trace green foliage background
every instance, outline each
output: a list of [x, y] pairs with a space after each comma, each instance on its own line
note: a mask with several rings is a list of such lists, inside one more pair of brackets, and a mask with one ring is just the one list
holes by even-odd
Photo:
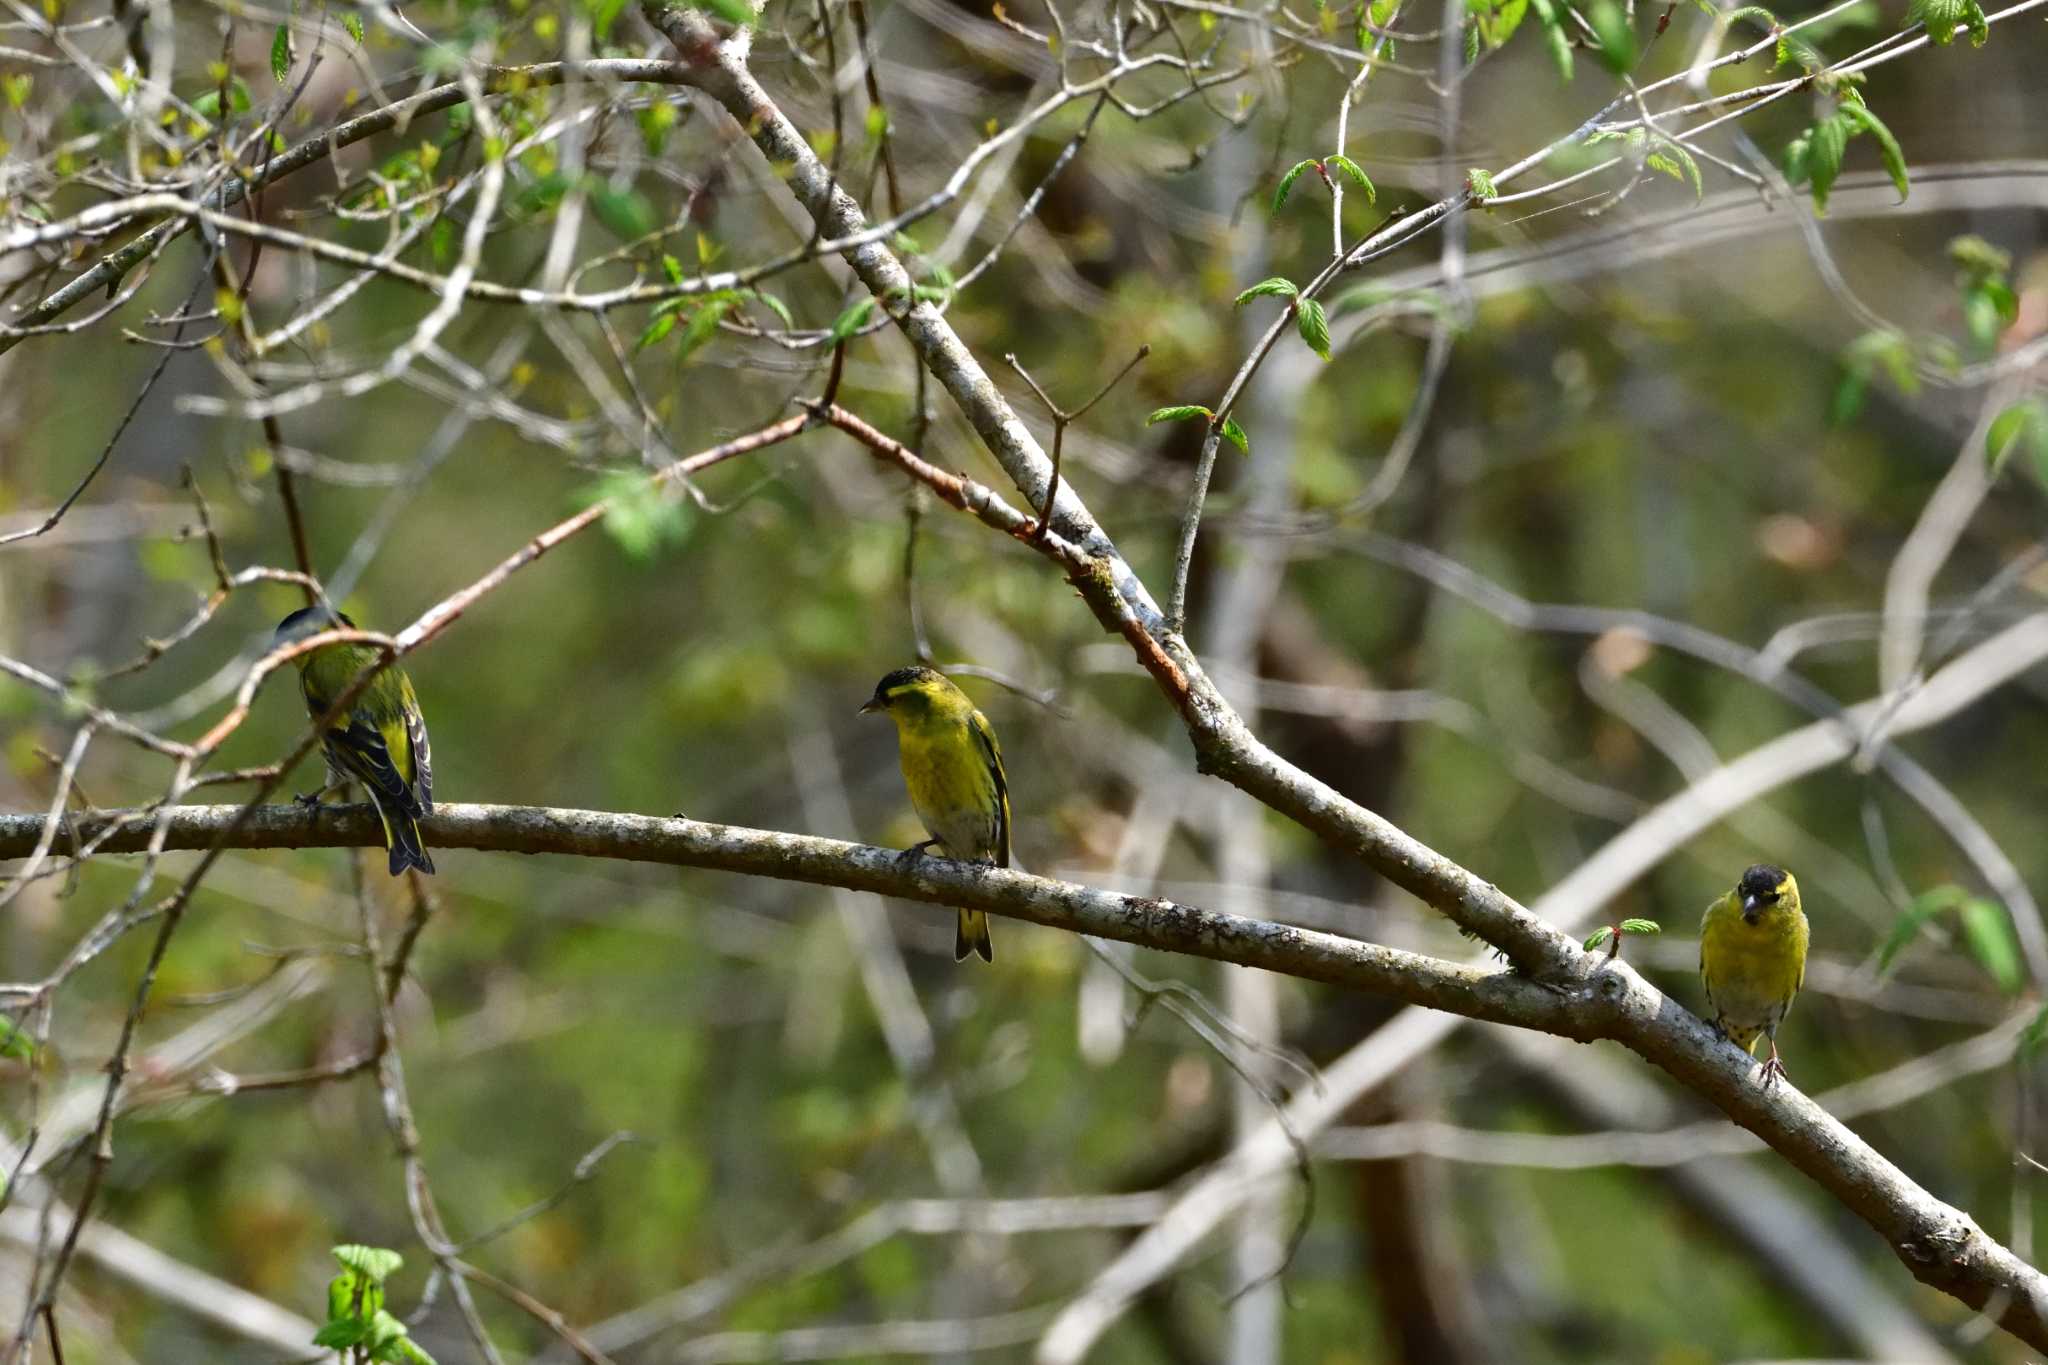
[[[1299, 539], [1260, 666], [1287, 681], [1428, 691], [1465, 721], [1409, 724], [1272, 713], [1261, 726], [1287, 754], [1527, 901], [1684, 777], [1581, 683], [1591, 641], [1511, 628], [1368, 552], [1367, 534], [1430, 547], [1532, 600], [1651, 611], [1756, 647], [1798, 620], [1877, 607], [1899, 544], [1963, 446], [1978, 396], [1896, 384], [1872, 361], [1854, 414], [1829, 420], [1861, 327], [1821, 284], [1783, 205], [1762, 232], [1642, 257], [1624, 232], [1586, 274], [1495, 290], [1486, 252], [1682, 211], [1690, 185], [1656, 173], [1601, 220], [1519, 204], [1472, 216], [1476, 300], [1412, 473], [1369, 525]], [[637, 1134], [565, 1202], [478, 1251], [478, 1260], [585, 1324], [827, 1233], [889, 1200], [939, 1194], [912, 1116], [919, 1088], [890, 1062], [828, 892], [710, 874], [448, 850], [398, 1017], [429, 1172], [458, 1238], [549, 1195], [607, 1134]], [[835, 758], [857, 827], [817, 831], [903, 845], [915, 838], [886, 727], [853, 716], [875, 677], [913, 657], [903, 575], [907, 490], [845, 439], [819, 432], [703, 476], [703, 500], [639, 505], [531, 567], [408, 664], [433, 727], [437, 798], [691, 815], [771, 828], [811, 829], [799, 787], [834, 776], [796, 755], [819, 743]], [[1143, 343], [1152, 357], [1067, 437], [1068, 475], [1160, 593], [1201, 424], [1145, 421], [1156, 408], [1212, 402], [1279, 299], [1232, 300], [1265, 276], [1308, 277], [1329, 250], [1328, 191], [1308, 175], [1269, 221], [1272, 189], [1335, 103], [1336, 77], [1304, 64], [1239, 134], [1219, 135], [1197, 101], [1137, 126], [1110, 113], [994, 274], [952, 301], [951, 318], [1039, 431], [1037, 408], [995, 359], [1010, 350], [1062, 401], [1079, 402]], [[1470, 1358], [1683, 1362], [1830, 1354], [1844, 1345], [1648, 1171], [1317, 1164], [1313, 1221], [1287, 1276], [1286, 1359], [1326, 1365], [1431, 1357], [1417, 1321], [1434, 1313]], [[1148, 1011], [1115, 1061], [1091, 1065], [1076, 1047], [1077, 988], [1092, 959], [1071, 937], [1003, 923], [993, 970], [955, 968], [946, 914], [888, 908], [991, 1196], [1148, 1190], [1215, 1154], [1228, 1132], [1231, 1074], [1184, 1026]], [[176, 1077], [119, 1127], [104, 1216], [175, 1255], [313, 1315], [340, 1241], [402, 1248], [390, 1302], [410, 1311], [426, 1274], [372, 1082], [221, 1098]], [[1008, 751], [1023, 864], [1085, 881], [1105, 876], [1137, 788], [1199, 779], [1170, 712], [1040, 559], [939, 506], [919, 518], [916, 585], [938, 659], [975, 661], [1056, 696], [1052, 707], [970, 679]], [[0, 551], [0, 650], [79, 678], [172, 629], [213, 581], [176, 478], [191, 465], [235, 566], [291, 560], [256, 428], [178, 412], [177, 396], [219, 391], [204, 355], [179, 357], [66, 536]], [[1746, 863], [1771, 856], [1802, 874], [1819, 956], [1864, 974], [1916, 895], [1981, 884], [1927, 818], [1881, 781], [1836, 768], [1768, 798], [1770, 820], [1701, 837], [1606, 912], [1662, 922], [1627, 954], [1690, 1003], [1693, 916]], [[417, 491], [302, 477], [316, 565], [331, 573], [385, 507], [397, 516], [345, 607], [367, 626], [396, 629], [636, 467], [602, 438], [554, 449], [480, 420]], [[994, 1241], [899, 1236], [819, 1275], [775, 1275], [628, 1359], [663, 1360], [690, 1334], [995, 1313], [1063, 1300], [1124, 1241], [1083, 1231]], [[2011, 253], [2017, 339], [2048, 325], [2048, 167], [2009, 167], [2007, 207], [1833, 215], [1824, 231], [1850, 285], [1929, 354], [1989, 355], [1944, 248], [1967, 230]], [[1408, 412], [1427, 319], [1347, 345], [1299, 398], [1291, 439], [1267, 439], [1257, 398], [1240, 411], [1251, 454], [1226, 451], [1195, 580], [1197, 603], [1259, 529], [1239, 515], [1254, 462], [1279, 462], [1302, 512], [1339, 508], [1363, 491]], [[144, 1048], [203, 1017], [190, 1000], [264, 979], [276, 949], [339, 951], [356, 942], [349, 853], [232, 855], [194, 902], [144, 1019]], [[2027, 19], [1875, 70], [1862, 95], [1904, 147], [1918, 197], [1945, 190], [1926, 168], [2041, 156], [2048, 35]], [[1810, 989], [1783, 1038], [1794, 1078], [1812, 1093], [1966, 1037], [2014, 1008], [2007, 937], [1941, 910], [1890, 967], [1952, 1005], [1945, 1020]], [[47, 508], [72, 484], [157, 356], [103, 326], [37, 340], [7, 358], [0, 512]], [[1856, 1124], [1885, 1153], [2002, 1238], [2036, 1205], [2027, 1071], [2005, 1067]], [[2037, 889], [2048, 870], [2036, 832], [2048, 723], [2037, 675], [1904, 746], [1958, 793]], [[685, 352], [678, 332], [634, 362], [675, 448], [686, 453], [756, 427], [820, 384], [780, 351], [722, 333]], [[1614, 85], [1587, 62], [1566, 86], [1533, 30], [1473, 68], [1459, 161], [1496, 167], [1575, 125]], [[1358, 1109], [1356, 1123], [1416, 1115], [1521, 1132], [1577, 1131], [1553, 1090], [1469, 1033]], [[1275, 914], [1454, 955], [1466, 950], [1439, 920], [1274, 819]], [[285, 418], [288, 442], [362, 475], [400, 477], [450, 411], [448, 395], [395, 385]], [[721, 186], [664, 248], [683, 256], [796, 245], [771, 178], [717, 167], [712, 120], [700, 112], [659, 131], [668, 165]], [[891, 60], [968, 80], [974, 117], [897, 114], [897, 155], [916, 185], [1020, 97], [1017, 74], [909, 16], [891, 23]], [[217, 1060], [243, 1074], [319, 1064], [367, 1046], [375, 1017], [363, 962], [327, 955], [315, 990]], [[1379, 193], [1348, 197], [1351, 233], [1435, 196], [1425, 91], [1390, 79], [1360, 106], [1352, 153]], [[1727, 758], [1808, 719], [1750, 679], [1659, 650], [1630, 672]], [[84, 1268], [77, 1360], [268, 1359]], [[114, 859], [30, 888], [0, 924], [0, 978], [34, 979], [131, 886], [132, 865]], [[279, 586], [238, 592], [206, 632], [98, 697], [123, 712], [161, 706], [231, 667], [296, 600]], [[1215, 1359], [1232, 1269], [1209, 1255], [1113, 1331], [1098, 1359], [1139, 1362]], [[530, 409], [595, 431], [583, 381], [519, 310], [471, 304], [446, 342], [473, 365], [525, 328], [505, 390]], [[45, 1084], [93, 1081], [148, 945], [133, 933], [64, 990]], [[2040, 474], [2010, 462], [1936, 587], [1959, 603], [2042, 535]], [[0, 807], [41, 809], [71, 722], [22, 686], [0, 681]], [[845, 401], [887, 431], [910, 434], [916, 392], [906, 347], [889, 330], [850, 345]], [[1386, 1015], [1381, 1003], [1283, 983], [1288, 1042], [1327, 1061]], [[377, 284], [305, 352], [315, 361], [385, 347], [430, 305], [417, 291]], [[607, 168], [591, 251], [683, 210], [673, 180]], [[493, 240], [486, 273], [522, 279], [544, 253], [562, 186], [532, 161], [516, 171], [529, 222]], [[1812, 1205], [1894, 1294], [1946, 1329], [1964, 1310], [1911, 1284], [1884, 1249], [1780, 1170], [1782, 1198]], [[102, 739], [79, 776], [95, 803], [133, 805], [161, 790], [163, 765]], [[1853, 630], [1798, 666], [1845, 702], [1876, 690], [1871, 633]], [[273, 686], [220, 766], [267, 762], [300, 732], [296, 698]], [[808, 268], [764, 285], [808, 327], [842, 315], [838, 273]], [[1000, 487], [1002, 478], [938, 394], [927, 453]], [[1205, 835], [1180, 834], [1161, 878], [1198, 903], [1216, 874]], [[1817, 116], [1803, 96], [1743, 125], [1774, 156]], [[1079, 122], [1074, 108], [1031, 137], [1010, 183], [1032, 185]], [[198, 259], [188, 244], [166, 257], [139, 306], [176, 310]], [[476, 156], [445, 114], [376, 149]], [[2041, 606], [2038, 568], [1981, 611], [1970, 637]], [[537, 7], [498, 15], [507, 54], [545, 52]], [[521, 1359], [546, 1340], [534, 1322], [490, 1303], [491, 1323]], [[1222, 993], [1217, 969], [1141, 954], [1141, 969]], [[250, 307], [282, 311], [300, 286], [274, 257]], [[1873, 6], [1828, 45], [1848, 51], [1903, 22]], [[10, 1132], [29, 1112], [26, 1065], [0, 1059]], [[813, 89], [769, 72], [808, 129], [830, 125]], [[1682, 9], [1652, 67], [1675, 70], [1701, 16]], [[444, 1311], [414, 1330], [443, 1362], [465, 1357]], [[387, 938], [406, 912], [399, 886], [370, 877]], [[1574, 810], [1534, 763], [1606, 793]], [[1997, 1336], [1954, 1347], [1964, 1359], [2023, 1359]], [[270, 50], [251, 36], [237, 70], [265, 82]], [[1883, 170], [1869, 137], [1848, 145], [1847, 172]], [[1433, 236], [1366, 277], [1433, 262]], [[196, 737], [218, 705], [171, 730]]]

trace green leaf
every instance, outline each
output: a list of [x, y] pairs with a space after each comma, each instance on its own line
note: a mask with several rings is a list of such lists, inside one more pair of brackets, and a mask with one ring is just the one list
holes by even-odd
[[1823, 70], [1827, 64], [1825, 57], [1810, 42], [1796, 34], [1780, 33], [1775, 53], [1775, 65], [1797, 65], [1810, 75]]
[[1597, 929], [1583, 941], [1583, 947], [1587, 952], [1595, 951], [1606, 943], [1614, 936], [1615, 930], [1614, 926], [1604, 925]]
[[1962, 903], [1967, 897], [1959, 886], [1943, 885], [1922, 893], [1896, 920], [1877, 956], [1876, 971], [1881, 976], [1888, 970], [1901, 951], [1916, 938], [1925, 924], [1935, 916]]
[[870, 295], [853, 303], [836, 318], [827, 336], [828, 345], [839, 345], [850, 339], [867, 325], [875, 306], [875, 299]]
[[1482, 168], [1470, 168], [1466, 174], [1465, 183], [1467, 189], [1477, 201], [1484, 203], [1497, 198], [1498, 192], [1490, 172]]
[[1163, 422], [1175, 422], [1195, 418], [1208, 419], [1213, 415], [1208, 407], [1200, 405], [1175, 405], [1156, 409], [1147, 417], [1147, 427]]
[[1317, 164], [1314, 159], [1306, 159], [1296, 163], [1283, 176], [1275, 194], [1272, 206], [1272, 212], [1277, 215], [1283, 206], [1294, 184], [1301, 174]]
[[1236, 297], [1234, 305], [1240, 307], [1254, 298], [1273, 296], [1292, 297], [1298, 295], [1298, 289], [1291, 281], [1283, 277], [1272, 277], [1258, 283], [1242, 292]]
[[1480, 38], [1488, 49], [1496, 49], [1504, 44], [1521, 23], [1528, 8], [1529, 0], [1474, 0], [1471, 10]]
[[1998, 414], [1987, 429], [1986, 451], [1993, 475], [1997, 474], [2010, 454], [2023, 446], [2029, 447], [2037, 466], [2048, 467], [2048, 400], [2037, 397], [2015, 403]]
[[1842, 355], [1844, 377], [1836, 393], [1830, 417], [1832, 425], [1842, 425], [1853, 419], [1860, 411], [1871, 378], [1881, 368], [1900, 392], [1909, 395], [1918, 392], [1920, 382], [1909, 337], [1895, 329], [1881, 328], [1864, 334], [1844, 348]]
[[380, 1309], [368, 1322], [368, 1329], [364, 1343], [370, 1350], [374, 1361], [390, 1361], [399, 1358], [390, 1351], [393, 1344], [408, 1337], [409, 1332], [404, 1323], [388, 1312]]
[[1336, 153], [1325, 158], [1325, 164], [1336, 168], [1353, 179], [1366, 195], [1369, 204], [1376, 202], [1376, 189], [1367, 175], [1356, 163], [1341, 153]]
[[1819, 120], [1809, 128], [1806, 134], [1789, 145], [1786, 154], [1787, 179], [1795, 186], [1804, 181], [1809, 182], [1816, 215], [1824, 215], [1831, 186], [1839, 175], [1848, 137], [1859, 126], [1847, 121], [1839, 110], [1833, 115]]
[[665, 276], [671, 285], [679, 287], [683, 285], [685, 278], [684, 272], [680, 263], [674, 256], [664, 253], [661, 257], [661, 264]]
[[1370, 0], [1369, 4], [1361, 7], [1357, 14], [1355, 34], [1357, 45], [1361, 51], [1372, 51], [1377, 45], [1388, 60], [1398, 60], [1396, 44], [1389, 39], [1382, 43], [1381, 36], [1390, 28], [1398, 11], [1400, 0]]
[[1779, 26], [1779, 21], [1771, 11], [1761, 5], [1747, 5], [1729, 12], [1726, 18], [1731, 28], [1737, 21], [1750, 20], [1766, 31], [1775, 31]]
[[1661, 925], [1656, 921], [1638, 918], [1628, 918], [1621, 921], [1620, 929], [1628, 933], [1645, 934], [1658, 934], [1662, 932]]
[[1844, 426], [1860, 413], [1868, 393], [1870, 375], [1868, 369], [1850, 369], [1845, 372], [1834, 393], [1829, 412], [1829, 424], [1836, 427]]
[[1220, 433], [1223, 438], [1229, 440], [1239, 448], [1241, 452], [1248, 454], [1249, 447], [1247, 434], [1234, 418], [1226, 418], [1221, 426]]
[[1843, 104], [1838, 116], [1847, 120], [1849, 126], [1869, 132], [1879, 144], [1884, 165], [1903, 203], [1907, 200], [1909, 188], [1907, 167], [1899, 144], [1886, 125], [1859, 99]]
[[29, 1062], [34, 1056], [35, 1046], [33, 1037], [13, 1020], [0, 1015], [0, 1057]]
[[330, 1320], [350, 1319], [356, 1314], [358, 1300], [357, 1289], [364, 1282], [352, 1271], [346, 1271], [330, 1280], [328, 1290], [328, 1316]]
[[1906, 16], [1907, 25], [1924, 24], [1931, 40], [1935, 45], [1945, 46], [1952, 42], [1957, 27], [1967, 27], [1974, 46], [1982, 46], [1988, 37], [1988, 26], [1981, 4], [1976, 0], [1912, 0]]
[[1812, 140], [1809, 131], [1794, 138], [1787, 144], [1783, 160], [1784, 170], [1788, 183], [1795, 188], [1805, 183], [1809, 178]]
[[2002, 311], [1996, 297], [1986, 289], [1980, 287], [1969, 290], [1965, 295], [1963, 302], [1965, 330], [1981, 350], [1988, 351], [1994, 347], [1998, 336], [2003, 327]]
[[1846, 351], [1851, 364], [1861, 363], [1867, 366], [1881, 366], [1898, 389], [1909, 395], [1918, 393], [1919, 377], [1914, 367], [1911, 341], [1905, 334], [1894, 329], [1882, 328], [1866, 334], [1850, 344]]
[[795, 324], [791, 310], [779, 297], [760, 291], [748, 290], [747, 297], [763, 305], [776, 315], [786, 328], [794, 328]]
[[292, 64], [290, 32], [287, 25], [279, 24], [275, 30], [270, 51], [270, 69], [275, 81], [280, 84], [286, 81]]
[[[247, 86], [239, 77], [231, 78], [228, 86], [229, 108], [231, 113], [247, 113], [251, 107], [251, 99]], [[217, 88], [202, 92], [192, 103], [193, 111], [202, 117], [211, 120], [220, 116], [220, 93]]]
[[1545, 44], [1563, 82], [1570, 82], [1574, 73], [1574, 58], [1571, 42], [1558, 7], [1549, 0], [1531, 0], [1531, 6], [1541, 23]]
[[357, 48], [361, 48], [365, 41], [365, 33], [362, 18], [352, 10], [343, 14], [342, 22]]
[[682, 544], [691, 529], [688, 505], [638, 470], [624, 469], [607, 472], [580, 491], [579, 499], [586, 506], [604, 502], [603, 526], [629, 560], [644, 564], [652, 561], [662, 549]]
[[372, 1284], [381, 1285], [384, 1280], [403, 1266], [405, 1260], [397, 1251], [357, 1244], [345, 1244], [331, 1247], [331, 1256], [346, 1269], [354, 1271]]
[[1835, 115], [1816, 124], [1813, 133], [1813, 144], [1809, 165], [1811, 183], [1817, 208], [1824, 210], [1827, 196], [1833, 182], [1839, 175], [1848, 141], [1855, 127], [1838, 111]]
[[1372, 52], [1390, 62], [1399, 61], [1399, 45], [1390, 38], [1383, 41], [1368, 28], [1362, 13], [1356, 28], [1357, 47], [1362, 51]]
[[1593, 0], [1587, 11], [1587, 17], [1594, 30], [1599, 58], [1615, 74], [1625, 74], [1636, 64], [1637, 44], [1635, 32], [1621, 6], [1614, 0]]
[[687, 0], [693, 6], [707, 10], [716, 16], [736, 25], [750, 25], [755, 18], [752, 6], [744, 0]]
[[643, 145], [649, 156], [658, 158], [664, 153], [670, 133], [679, 120], [674, 103], [657, 102], [641, 110], [636, 119], [641, 132]]
[[1832, 427], [1843, 427], [1854, 421], [1861, 412], [1869, 394], [1871, 375], [1868, 369], [1849, 369], [1844, 372], [1833, 395], [1828, 411], [1828, 424]]
[[437, 1365], [433, 1357], [408, 1336], [396, 1340], [386, 1348], [389, 1353], [385, 1358], [397, 1365]]
[[1660, 143], [1659, 150], [1650, 154], [1646, 159], [1647, 166], [1690, 185], [1694, 189], [1697, 203], [1703, 201], [1704, 192], [1702, 175], [1696, 160], [1687, 148], [1675, 140], [1666, 138]]
[[1946, 248], [1949, 259], [1973, 282], [1991, 279], [2003, 280], [2011, 268], [2011, 254], [1977, 235], [1965, 234], [1950, 240]]
[[658, 225], [654, 209], [645, 196], [632, 188], [616, 189], [601, 180], [590, 185], [589, 200], [593, 214], [601, 224], [622, 240], [635, 240], [652, 234]]
[[641, 335], [635, 345], [635, 351], [644, 350], [664, 340], [674, 329], [678, 320], [678, 313], [671, 311], [657, 316]]
[[1985, 899], [1971, 898], [1960, 909], [1960, 923], [1964, 942], [2002, 991], [2008, 995], [2016, 993], [2023, 982], [2023, 971], [2018, 944], [2009, 916], [1999, 903]]
[[740, 302], [736, 296], [725, 295], [710, 298], [692, 315], [679, 344], [678, 360], [685, 360], [714, 337], [721, 321]]
[[1328, 320], [1322, 305], [1313, 298], [1298, 298], [1295, 305], [1296, 311], [1297, 329], [1304, 343], [1326, 362], [1331, 359], [1330, 338]]
[[339, 1350], [361, 1345], [366, 1339], [370, 1329], [368, 1322], [352, 1318], [338, 1318], [323, 1325], [312, 1340], [313, 1345]]

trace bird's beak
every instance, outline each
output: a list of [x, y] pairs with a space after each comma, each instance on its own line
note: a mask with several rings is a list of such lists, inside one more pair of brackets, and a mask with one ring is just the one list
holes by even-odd
[[886, 704], [878, 695], [867, 700], [858, 710], [857, 714], [863, 715], [872, 713], [882, 710]]
[[1761, 901], [1753, 895], [1745, 894], [1742, 900], [1742, 915], [1747, 923], [1754, 925], [1764, 907]]

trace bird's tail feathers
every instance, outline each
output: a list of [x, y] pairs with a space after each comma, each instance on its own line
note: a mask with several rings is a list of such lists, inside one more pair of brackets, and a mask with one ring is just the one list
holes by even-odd
[[956, 911], [956, 961], [964, 960], [971, 952], [978, 955], [986, 962], [993, 962], [992, 944], [987, 916], [984, 912], [964, 909]]
[[373, 795], [372, 803], [383, 826], [384, 838], [389, 854], [388, 870], [391, 877], [399, 876], [409, 868], [418, 868], [423, 874], [434, 875], [435, 867], [426, 849], [416, 818], [401, 811], [394, 818]]

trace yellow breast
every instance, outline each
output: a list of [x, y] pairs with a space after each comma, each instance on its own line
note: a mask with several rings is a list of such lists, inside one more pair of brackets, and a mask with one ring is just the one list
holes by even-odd
[[983, 754], [963, 725], [948, 733], [915, 733], [906, 727], [900, 734], [902, 770], [910, 798], [929, 834], [940, 841], [952, 856], [970, 859], [995, 857], [999, 852], [999, 800], [994, 776]]
[[1795, 908], [1776, 908], [1759, 915], [1754, 924], [1744, 918], [1733, 897], [1725, 897], [1707, 910], [1701, 930], [1701, 975], [1720, 1026], [1740, 1045], [1749, 1047], [1762, 1032], [1777, 1028], [1802, 983], [1810, 930], [1803, 912]]

